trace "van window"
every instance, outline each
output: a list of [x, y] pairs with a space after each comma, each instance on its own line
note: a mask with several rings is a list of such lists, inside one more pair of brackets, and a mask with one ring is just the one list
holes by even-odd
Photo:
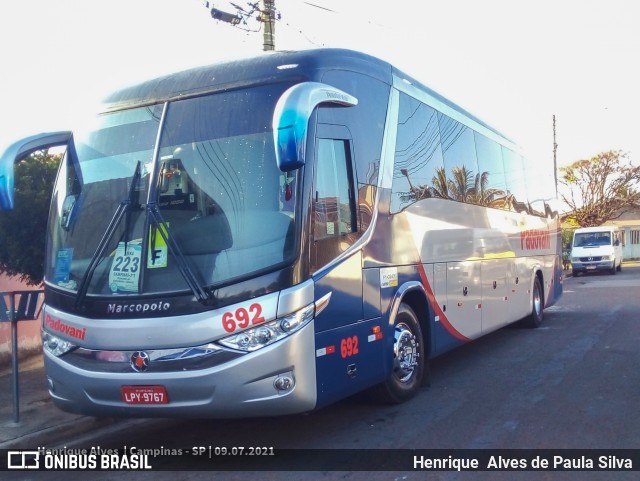
[[601, 246], [612, 245], [612, 241], [611, 232], [582, 232], [584, 233], [577, 232], [574, 237], [574, 246], [579, 247], [592, 246]]

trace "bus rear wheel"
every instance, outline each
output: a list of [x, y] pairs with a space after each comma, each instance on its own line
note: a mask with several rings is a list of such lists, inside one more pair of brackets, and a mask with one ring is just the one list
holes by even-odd
[[408, 304], [402, 303], [399, 308], [395, 321], [393, 353], [393, 368], [386, 380], [375, 388], [374, 392], [377, 399], [387, 404], [399, 404], [415, 396], [421, 387], [425, 369], [424, 344], [421, 326], [415, 313]]
[[532, 307], [530, 315], [523, 319], [522, 323], [525, 327], [536, 328], [542, 324], [543, 318], [544, 303], [542, 285], [539, 277], [535, 276], [532, 292]]

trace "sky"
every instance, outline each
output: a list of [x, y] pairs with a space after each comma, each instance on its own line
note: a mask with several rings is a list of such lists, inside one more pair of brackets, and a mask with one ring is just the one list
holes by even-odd
[[[276, 25], [276, 48], [281, 51], [334, 46], [362, 51], [390, 62], [495, 127], [524, 148], [531, 158], [553, 157], [553, 115], [556, 119], [557, 162], [560, 166], [610, 150], [627, 151], [634, 164], [640, 164], [640, 27], [640, 3], [636, 0], [356, 0], [275, 0], [281, 18]], [[0, 2], [0, 113], [0, 153], [15, 139], [38, 132], [70, 129], [95, 112], [102, 98], [115, 89], [164, 74], [232, 58], [263, 55], [260, 24], [252, 17], [243, 29], [212, 20], [201, 0], [112, 0], [100, 3], [88, 0], [7, 0]], [[212, 1], [221, 10], [234, 11], [227, 0]], [[248, 2], [236, 0], [235, 4], [246, 7]]]

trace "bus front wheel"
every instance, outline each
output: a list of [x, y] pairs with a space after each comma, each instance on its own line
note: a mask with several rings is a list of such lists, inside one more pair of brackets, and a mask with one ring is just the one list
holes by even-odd
[[393, 368], [385, 381], [376, 387], [375, 395], [379, 400], [388, 404], [398, 404], [411, 398], [421, 389], [425, 368], [425, 354], [424, 343], [421, 326], [415, 313], [409, 305], [402, 303], [399, 308], [395, 321], [393, 352]]

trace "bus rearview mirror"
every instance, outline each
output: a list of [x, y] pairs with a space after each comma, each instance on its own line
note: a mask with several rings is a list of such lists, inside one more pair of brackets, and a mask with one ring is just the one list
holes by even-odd
[[67, 145], [73, 134], [69, 131], [60, 131], [56, 132], [42, 133], [24, 138], [9, 145], [0, 158], [0, 210], [11, 210], [14, 205], [14, 165], [27, 157], [34, 152], [57, 146]]
[[357, 105], [358, 99], [330, 85], [317, 82], [305, 82], [293, 86], [283, 93], [277, 103], [274, 111], [273, 122], [274, 144], [277, 164], [281, 171], [286, 172], [295, 170], [303, 166], [305, 161], [305, 152], [309, 120], [314, 109], [321, 104], [331, 104], [348, 107]]

